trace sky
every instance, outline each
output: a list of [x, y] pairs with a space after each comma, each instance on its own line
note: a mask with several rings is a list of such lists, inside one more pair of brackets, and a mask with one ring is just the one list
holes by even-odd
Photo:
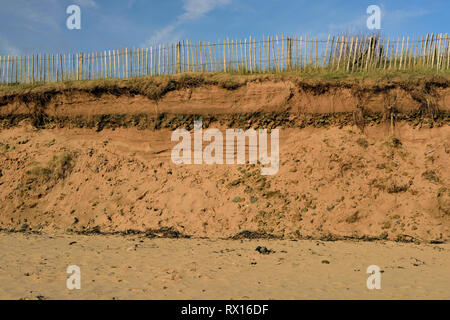
[[[354, 34], [359, 35], [368, 32], [366, 21], [369, 16], [366, 12], [368, 5], [378, 5], [381, 9], [381, 34], [391, 37], [406, 36], [415, 37], [430, 33], [450, 33], [450, 1], [446, 0], [421, 1], [417, 0], [386, 0], [382, 1], [344, 0], [171, 0], [0, 0], [0, 55], [25, 55], [33, 53], [65, 53], [101, 51], [106, 49], [135, 48], [142, 48], [161, 43], [170, 43], [185, 39], [192, 41], [206, 41], [215, 42], [225, 38], [242, 39], [250, 37], [260, 38], [264, 35], [316, 36], [320, 39], [327, 39], [328, 35]], [[65, 24], [69, 16], [66, 12], [67, 6], [77, 4], [81, 10], [81, 29], [69, 30]]]

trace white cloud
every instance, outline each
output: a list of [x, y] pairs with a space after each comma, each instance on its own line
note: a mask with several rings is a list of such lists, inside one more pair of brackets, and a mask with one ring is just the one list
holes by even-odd
[[128, 0], [127, 3], [128, 8], [129, 8], [133, 7], [136, 1], [137, 0]]
[[181, 39], [182, 32], [177, 31], [177, 27], [186, 22], [195, 20], [199, 19], [208, 13], [220, 6], [226, 5], [232, 2], [230, 0], [183, 0], [183, 6], [184, 12], [176, 18], [176, 20], [171, 24], [159, 30], [155, 31], [153, 35], [146, 41], [145, 45], [152, 45], [157, 44], [163, 42], [175, 42]]
[[82, 7], [90, 8], [94, 8], [98, 7], [97, 3], [93, 0], [73, 0], [74, 2]]
[[176, 30], [176, 26], [174, 25], [169, 25], [164, 28], [156, 31], [150, 38], [150, 39], [146, 41], [151, 44], [157, 44], [170, 43], [177, 42], [181, 37], [181, 32], [177, 32]]
[[231, 0], [183, 0], [183, 9], [186, 11], [178, 18], [181, 20], [193, 20], [197, 19], [201, 17], [207, 13], [215, 9], [216, 7], [229, 4]]

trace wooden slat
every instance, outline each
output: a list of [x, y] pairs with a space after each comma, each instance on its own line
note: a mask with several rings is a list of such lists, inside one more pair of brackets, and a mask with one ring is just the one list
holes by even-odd
[[325, 68], [326, 63], [326, 59], [328, 54], [328, 50], [330, 38], [331, 35], [329, 33], [326, 45], [326, 48], [323, 61], [323, 65]]

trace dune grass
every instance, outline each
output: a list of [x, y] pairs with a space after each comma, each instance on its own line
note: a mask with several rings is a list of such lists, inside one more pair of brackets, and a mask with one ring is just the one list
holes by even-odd
[[217, 85], [227, 89], [235, 89], [253, 81], [279, 81], [288, 80], [322, 82], [336, 82], [340, 81], [355, 82], [368, 81], [372, 82], [393, 81], [403, 81], [410, 82], [428, 80], [450, 81], [450, 70], [443, 70], [439, 71], [427, 69], [401, 71], [381, 70], [350, 72], [322, 69], [306, 71], [287, 71], [275, 73], [242, 72], [212, 73], [186, 73], [170, 75], [136, 77], [127, 79], [109, 79], [68, 81], [53, 83], [38, 82], [27, 84], [20, 84], [0, 85], [0, 96], [20, 94], [27, 92], [43, 92], [73, 90], [94, 91], [100, 88], [113, 89], [128, 88], [129, 92], [143, 93], [152, 99], [156, 99], [168, 90], [205, 84]]

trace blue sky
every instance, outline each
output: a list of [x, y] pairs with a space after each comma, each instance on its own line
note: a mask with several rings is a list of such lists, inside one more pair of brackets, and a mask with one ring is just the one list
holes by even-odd
[[[370, 5], [379, 5], [382, 10], [382, 33], [387, 36], [409, 36], [414, 37], [428, 33], [450, 33], [450, 1], [446, 0], [421, 1], [417, 0], [362, 1], [350, 0], [169, 0], [162, 1], [148, 0], [0, 0], [0, 55], [24, 55], [32, 53], [59, 53], [83, 51], [88, 52], [127, 47], [133, 48], [144, 47], [157, 43], [163, 43], [186, 39], [194, 41], [216, 41], [227, 37], [244, 39], [249, 36], [259, 38], [263, 35], [285, 34], [290, 35], [313, 35], [326, 40], [328, 34], [343, 34], [353, 33], [360, 34], [366, 32], [366, 8]], [[72, 4], [78, 4], [81, 8], [81, 30], [68, 30], [66, 26], [66, 7]]]

